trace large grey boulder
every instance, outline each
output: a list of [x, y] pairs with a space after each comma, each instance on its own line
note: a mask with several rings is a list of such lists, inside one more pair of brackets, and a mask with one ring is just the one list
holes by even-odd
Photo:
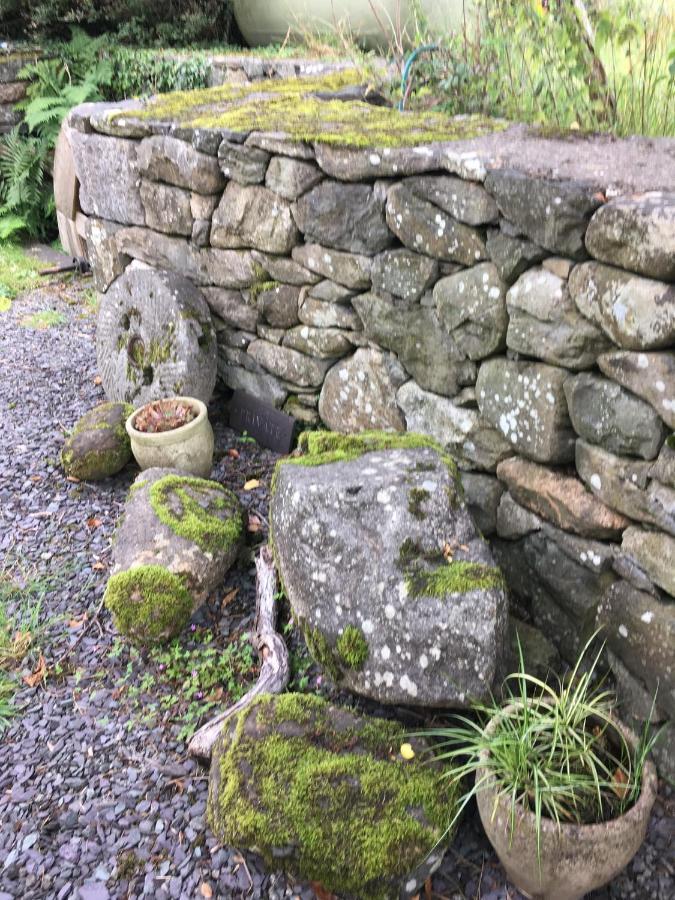
[[261, 319], [271, 326], [284, 329], [291, 328], [299, 323], [298, 310], [300, 294], [300, 288], [291, 285], [277, 284], [266, 289], [259, 291], [257, 299], [258, 308]]
[[371, 293], [355, 297], [352, 302], [364, 326], [365, 336], [380, 346], [396, 353], [405, 368], [421, 387], [448, 396], [456, 395], [462, 386], [473, 383], [476, 375], [476, 368], [455, 341], [441, 326], [435, 310], [416, 305], [409, 307], [404, 307]]
[[319, 413], [324, 424], [332, 431], [348, 433], [368, 430], [405, 431], [405, 420], [396, 402], [396, 389], [407, 379], [405, 372], [394, 356], [375, 349], [360, 348], [353, 356], [338, 363], [328, 371], [321, 392], [319, 403]]
[[599, 328], [581, 314], [569, 293], [566, 280], [542, 267], [526, 271], [510, 289], [506, 297], [508, 312], [508, 330], [506, 341], [508, 347], [527, 356], [534, 356], [548, 363], [572, 369], [584, 369], [593, 366], [598, 354], [611, 348], [611, 342]]
[[470, 359], [479, 360], [491, 355], [504, 347], [509, 322], [506, 307], [506, 285], [501, 281], [496, 266], [492, 263], [481, 263], [467, 270], [463, 270], [438, 281], [434, 288], [433, 295], [440, 322]]
[[[140, 178], [137, 154], [138, 142], [131, 140], [81, 133], [71, 129], [70, 138], [77, 177], [80, 183], [79, 197], [82, 210], [85, 214], [122, 224], [145, 225], [145, 213], [140, 194]], [[110, 176], [114, 171], [115, 177], [114, 189], [111, 189]]]
[[617, 268], [596, 262], [588, 262], [575, 267], [570, 275], [569, 284], [570, 291], [581, 313], [601, 328], [619, 346], [626, 349], [640, 350], [659, 349], [675, 344], [675, 285], [634, 275]]
[[575, 431], [585, 440], [618, 455], [637, 456], [647, 460], [656, 458], [668, 432], [665, 425], [650, 405], [611, 380], [591, 373], [584, 373], [565, 380], [564, 388], [571, 420]]
[[607, 203], [596, 212], [589, 223], [585, 241], [588, 252], [598, 260], [653, 278], [669, 281], [675, 280], [675, 193], [649, 192], [644, 194], [620, 197]]
[[220, 583], [237, 557], [244, 535], [243, 514], [236, 496], [218, 483], [191, 477], [171, 469], [152, 468], [140, 473], [129, 493], [113, 544], [111, 576], [106, 591], [106, 602], [120, 631], [137, 644], [150, 644], [166, 640], [179, 632], [193, 612]]
[[271, 161], [267, 170], [265, 181], [267, 187], [286, 199], [292, 201], [296, 200], [322, 180], [322, 173], [313, 163], [297, 159], [275, 156]]
[[218, 159], [221, 169], [226, 177], [242, 185], [260, 184], [264, 181], [270, 160], [270, 154], [261, 149], [231, 142], [224, 140], [220, 145], [218, 151]]
[[220, 288], [203, 288], [203, 293], [213, 315], [219, 317], [227, 326], [247, 331], [255, 331], [260, 319], [257, 303], [243, 295], [241, 291], [231, 290]]
[[387, 704], [404, 703], [426, 706], [464, 706], [487, 695], [499, 675], [504, 660], [508, 605], [502, 577], [463, 502], [456, 466], [419, 436], [374, 434], [341, 436], [319, 432], [307, 436], [305, 456], [279, 466], [275, 475], [270, 511], [273, 537], [281, 576], [294, 613], [304, 631], [310, 651], [340, 685]]
[[550, 365], [512, 361], [501, 357], [482, 363], [476, 384], [476, 397], [481, 414], [488, 423], [499, 430], [516, 451], [537, 462], [565, 463], [573, 460], [575, 435], [570, 422], [563, 387], [568, 372]]
[[300, 236], [293, 220], [289, 203], [265, 187], [258, 185], [243, 185], [231, 180], [225, 191], [218, 207], [213, 213], [211, 229], [211, 243], [214, 247], [229, 248], [249, 247], [272, 254], [288, 255]]
[[487, 258], [487, 251], [480, 231], [461, 223], [430, 202], [419, 197], [407, 183], [394, 184], [387, 194], [386, 217], [390, 229], [406, 247], [416, 252], [441, 260], [469, 266]]
[[500, 169], [489, 172], [485, 181], [485, 187], [494, 196], [502, 214], [533, 242], [553, 252], [575, 259], [585, 259], [584, 236], [589, 219], [601, 202], [599, 188], [582, 182], [568, 181], [556, 181], [544, 178], [536, 178], [514, 170]]
[[129, 402], [139, 406], [150, 401], [173, 395], [191, 396], [209, 402], [215, 386], [217, 366], [216, 335], [208, 305], [201, 292], [186, 278], [176, 272], [129, 267], [102, 296], [99, 309], [96, 334], [97, 361], [104, 389], [109, 400]]
[[406, 179], [404, 183], [416, 196], [435, 205], [458, 221], [471, 226], [480, 226], [496, 221], [499, 217], [499, 210], [495, 201], [481, 184], [448, 175], [421, 175]]
[[[440, 863], [453, 834], [446, 829], [455, 814], [459, 791], [450, 778], [442, 779], [437, 764], [429, 764], [430, 747], [424, 740], [408, 737], [400, 723], [362, 715], [342, 705], [330, 705], [318, 696], [291, 694], [261, 696], [240, 715], [226, 722], [212, 757], [207, 811], [209, 823], [219, 843], [259, 851], [271, 870], [282, 867], [302, 879], [321, 884], [323, 892], [350, 900], [380, 900], [384, 898], [407, 898], [417, 893]], [[406, 762], [400, 753], [401, 744], [411, 742], [414, 758]]]
[[226, 180], [219, 168], [217, 160], [212, 156], [200, 152], [187, 142], [165, 135], [153, 135], [142, 140], [138, 146], [138, 167], [142, 175], [151, 180], [158, 181], [193, 190], [202, 194], [216, 194], [224, 188]]
[[169, 234], [191, 236], [194, 222], [191, 207], [191, 192], [182, 188], [142, 179], [140, 188], [141, 198], [145, 211], [146, 223], [149, 228]]
[[430, 436], [448, 451], [462, 468], [474, 468], [494, 471], [498, 463], [512, 454], [512, 446], [501, 433], [484, 419], [477, 410], [460, 406], [450, 399], [422, 389], [414, 380], [409, 380], [398, 390], [397, 401], [404, 414], [408, 430]]
[[431, 287], [438, 277], [439, 268], [437, 261], [430, 258], [406, 249], [395, 249], [386, 251], [374, 259], [372, 267], [372, 286], [375, 293], [391, 294], [409, 302], [415, 302]]
[[600, 355], [597, 361], [602, 372], [612, 379], [651, 404], [663, 421], [675, 430], [675, 352], [657, 352], [641, 353], [625, 351], [616, 351]]
[[393, 243], [393, 237], [387, 227], [384, 214], [385, 195], [383, 186], [377, 184], [372, 187], [366, 184], [346, 184], [326, 179], [301, 197], [292, 207], [296, 223], [308, 242], [359, 254], [374, 255]]

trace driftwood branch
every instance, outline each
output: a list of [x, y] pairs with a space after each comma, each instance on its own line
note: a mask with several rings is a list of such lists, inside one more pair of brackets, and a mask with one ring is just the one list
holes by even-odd
[[246, 708], [257, 696], [267, 693], [281, 693], [287, 686], [290, 674], [288, 652], [284, 641], [276, 631], [277, 612], [275, 599], [276, 595], [277, 581], [273, 557], [269, 547], [263, 546], [256, 560], [256, 613], [252, 635], [252, 643], [262, 662], [258, 681], [241, 699], [208, 722], [194, 734], [188, 746], [189, 755], [205, 760], [210, 759], [213, 747], [226, 721]]

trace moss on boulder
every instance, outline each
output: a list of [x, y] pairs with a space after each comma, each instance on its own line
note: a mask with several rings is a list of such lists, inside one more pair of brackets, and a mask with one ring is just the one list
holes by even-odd
[[145, 565], [112, 575], [107, 584], [104, 600], [113, 617], [117, 630], [137, 645], [149, 646], [166, 642], [179, 633], [189, 621], [193, 608], [192, 598], [183, 578], [158, 565]]
[[343, 897], [388, 898], [417, 889], [437, 866], [452, 835], [445, 831], [456, 810], [457, 794], [447, 779], [439, 779], [439, 769], [422, 761], [427, 744], [413, 739], [415, 758], [408, 762], [399, 754], [401, 744], [409, 741], [399, 723], [359, 716], [346, 709], [330, 705], [318, 697], [292, 695], [263, 696], [226, 728], [215, 750], [211, 768], [208, 810], [209, 823], [220, 842], [259, 850], [270, 867], [281, 865], [304, 879], [314, 880]]
[[133, 408], [130, 404], [109, 402], [97, 406], [85, 414], [76, 424], [70, 436], [67, 438], [61, 453], [61, 462], [65, 472], [69, 476], [88, 481], [100, 480], [118, 473], [131, 459], [131, 446], [125, 427], [126, 420], [133, 412]]

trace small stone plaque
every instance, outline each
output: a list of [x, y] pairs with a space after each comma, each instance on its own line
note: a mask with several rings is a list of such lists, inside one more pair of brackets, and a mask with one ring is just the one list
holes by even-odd
[[230, 403], [229, 422], [231, 428], [240, 432], [245, 432], [255, 439], [262, 446], [282, 454], [288, 454], [292, 447], [296, 422], [294, 418], [242, 390], [236, 390]]

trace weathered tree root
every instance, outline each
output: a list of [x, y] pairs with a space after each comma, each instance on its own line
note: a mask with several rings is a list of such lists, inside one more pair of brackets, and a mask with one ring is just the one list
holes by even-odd
[[188, 754], [203, 760], [210, 760], [213, 747], [226, 721], [246, 708], [257, 696], [267, 693], [282, 693], [288, 684], [290, 672], [287, 648], [282, 638], [276, 631], [277, 610], [276, 605], [276, 594], [277, 580], [273, 556], [268, 546], [263, 546], [256, 560], [256, 615], [251, 638], [252, 643], [262, 662], [258, 682], [239, 701], [215, 717], [195, 732], [188, 746]]

